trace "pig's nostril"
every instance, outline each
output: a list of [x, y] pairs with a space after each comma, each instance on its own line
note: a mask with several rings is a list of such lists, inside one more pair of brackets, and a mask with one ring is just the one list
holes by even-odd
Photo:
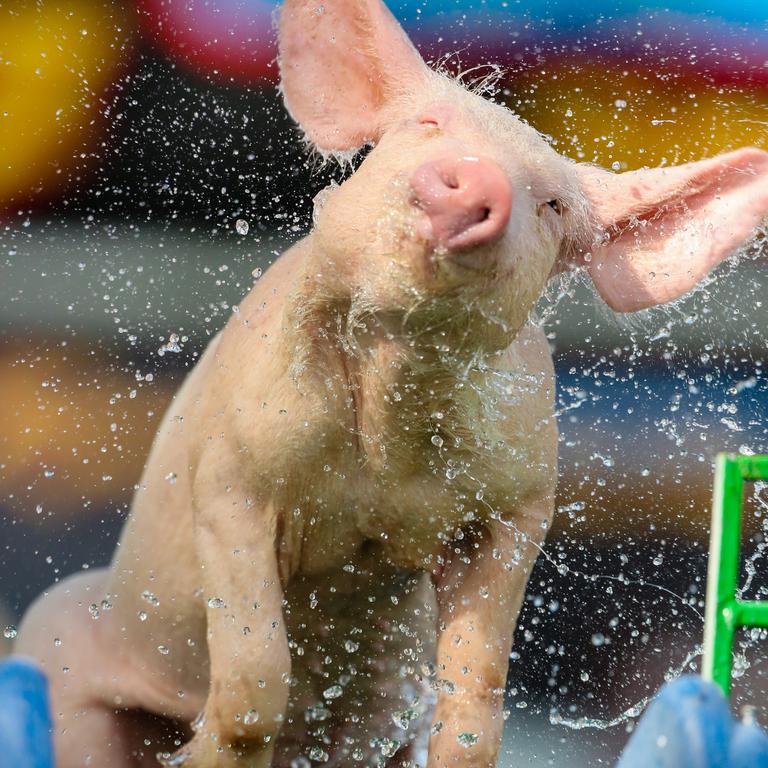
[[502, 169], [492, 161], [484, 158], [447, 157], [439, 160], [426, 162], [417, 169], [411, 179], [411, 203], [426, 214], [419, 226], [427, 239], [454, 251], [472, 248], [491, 242], [502, 235], [508, 223], [512, 204], [512, 191], [510, 183]]

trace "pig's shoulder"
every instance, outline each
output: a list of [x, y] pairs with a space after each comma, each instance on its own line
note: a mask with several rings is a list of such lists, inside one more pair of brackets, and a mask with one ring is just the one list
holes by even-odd
[[511, 474], [516, 482], [528, 485], [550, 487], [554, 481], [557, 467], [557, 427], [554, 406], [555, 390], [554, 369], [548, 342], [544, 333], [540, 328], [531, 325], [524, 328], [509, 347], [499, 356], [496, 366], [496, 373], [492, 378], [494, 390], [493, 397], [496, 426], [505, 445], [514, 451], [511, 461], [520, 471]]
[[554, 368], [548, 340], [543, 330], [538, 325], [528, 324], [519, 333], [514, 340], [498, 358], [497, 368], [512, 375], [511, 380], [518, 379], [518, 388], [521, 393], [526, 392], [530, 395], [530, 400], [540, 401], [541, 407], [554, 407]]

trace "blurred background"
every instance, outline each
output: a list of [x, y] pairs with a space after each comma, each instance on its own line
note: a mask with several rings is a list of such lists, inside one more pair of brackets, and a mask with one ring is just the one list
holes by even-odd
[[[185, 374], [262, 269], [309, 228], [313, 195], [342, 172], [311, 163], [277, 96], [273, 4], [259, 0], [0, 0], [0, 626], [0, 655], [8, 650], [22, 611], [41, 590], [69, 573], [108, 562], [160, 417]], [[529, 586], [510, 671], [504, 765], [612, 765], [646, 697], [669, 675], [697, 667], [701, 636], [713, 458], [718, 451], [768, 452], [766, 352], [768, 268], [764, 234], [677, 305], [623, 319], [613, 315], [577, 280], [554, 285], [539, 309], [557, 358], [561, 439], [561, 478], [555, 526]], [[389, 5], [429, 61], [471, 79], [497, 74], [495, 96], [544, 133], [567, 156], [620, 170], [685, 162], [748, 144], [768, 149], [768, 5], [762, 0], [591, 0], [396, 0]], [[768, 491], [758, 484], [747, 500], [743, 571], [744, 595], [768, 596], [764, 551]], [[768, 717], [766, 633], [755, 630], [740, 637], [735, 702], [756, 705], [764, 723]]]

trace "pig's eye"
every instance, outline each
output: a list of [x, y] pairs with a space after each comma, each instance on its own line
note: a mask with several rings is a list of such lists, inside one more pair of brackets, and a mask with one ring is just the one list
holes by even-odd
[[563, 211], [563, 206], [560, 200], [556, 199], [546, 201], [546, 205], [547, 205], [559, 215], [562, 215]]

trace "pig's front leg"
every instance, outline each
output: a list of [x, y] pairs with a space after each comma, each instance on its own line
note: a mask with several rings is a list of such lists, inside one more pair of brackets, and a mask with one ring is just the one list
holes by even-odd
[[287, 702], [290, 670], [290, 656], [282, 608], [283, 592], [279, 576], [274, 538], [275, 525], [271, 508], [254, 504], [233, 490], [217, 498], [202, 500], [196, 519], [196, 540], [201, 564], [207, 615], [207, 640], [210, 662], [210, 686], [204, 710], [193, 739], [179, 750], [177, 756], [185, 768], [227, 768], [237, 766], [268, 768]]
[[428, 768], [491, 768], [495, 766], [503, 729], [502, 705], [513, 632], [529, 575], [538, 553], [537, 545], [543, 538], [542, 521], [551, 519], [551, 501], [547, 498], [528, 508], [529, 516], [515, 519], [516, 530], [496, 520], [477, 533], [450, 547], [447, 553], [447, 565], [436, 579], [439, 613], [437, 659], [438, 697], [429, 748]]

